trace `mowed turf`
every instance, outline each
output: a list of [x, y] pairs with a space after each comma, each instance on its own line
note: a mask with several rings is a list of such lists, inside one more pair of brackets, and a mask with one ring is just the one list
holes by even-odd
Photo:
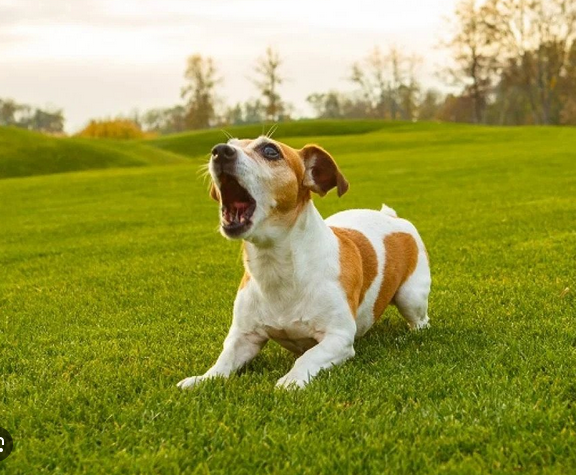
[[379, 208], [383, 201], [416, 224], [429, 250], [433, 276], [429, 330], [412, 334], [394, 308], [388, 309], [381, 322], [356, 344], [356, 358], [320, 376], [301, 392], [275, 391], [274, 382], [290, 369], [295, 357], [271, 342], [241, 376], [207, 382], [191, 392], [181, 392], [174, 386], [183, 377], [203, 373], [216, 359], [230, 323], [233, 299], [242, 273], [239, 242], [228, 242], [217, 234], [217, 205], [208, 198], [207, 185], [197, 172], [202, 159], [192, 159], [184, 165], [84, 172], [0, 180], [0, 372], [2, 379], [0, 425], [12, 432], [16, 450], [0, 467], [6, 473], [318, 473], [575, 473], [576, 459], [576, 130], [565, 128], [484, 128], [429, 124], [383, 126], [381, 130], [351, 136], [293, 137], [285, 140], [296, 147], [314, 140], [332, 152], [352, 186], [340, 200], [333, 193], [315, 201], [323, 215], [354, 207]]
[[[214, 144], [226, 140], [225, 131], [215, 129], [189, 132], [150, 139], [134, 140], [91, 139], [74, 137], [51, 137], [38, 133], [11, 127], [0, 127], [0, 178], [18, 177], [100, 169], [119, 168], [188, 163], [190, 158], [207, 158]], [[329, 135], [352, 135], [366, 133], [383, 128], [386, 124], [381, 121], [371, 120], [345, 121], [308, 121], [304, 120], [284, 124], [275, 134], [275, 138]], [[276, 126], [264, 125], [248, 125], [230, 129], [236, 136], [253, 137], [274, 130]], [[398, 124], [387, 124], [388, 129]]]
[[149, 145], [145, 142], [110, 140], [98, 140], [82, 138], [64, 138], [50, 137], [34, 132], [11, 127], [0, 127], [0, 178], [29, 176], [85, 170], [169, 164], [175, 164], [187, 161], [185, 157]]

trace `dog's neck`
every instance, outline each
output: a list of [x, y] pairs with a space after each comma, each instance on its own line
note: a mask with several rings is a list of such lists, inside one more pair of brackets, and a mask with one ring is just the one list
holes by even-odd
[[311, 262], [322, 262], [324, 254], [329, 253], [333, 246], [334, 236], [311, 200], [305, 206], [292, 227], [275, 233], [273, 238], [269, 236], [265, 241], [252, 240], [251, 242], [245, 241], [244, 264], [247, 271], [258, 283], [262, 290], [276, 291], [279, 287], [297, 287], [311, 279]]

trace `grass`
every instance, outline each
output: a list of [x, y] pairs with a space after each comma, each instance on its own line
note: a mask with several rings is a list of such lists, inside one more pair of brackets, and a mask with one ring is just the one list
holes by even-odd
[[122, 141], [85, 139], [81, 138], [62, 138], [50, 137], [37, 133], [15, 128], [0, 127], [0, 178], [29, 176], [94, 169], [98, 169], [181, 163], [189, 161], [184, 157], [142, 143]]
[[565, 128], [484, 128], [430, 124], [404, 124], [342, 137], [322, 129], [319, 136], [291, 136], [285, 141], [296, 146], [315, 140], [333, 153], [352, 186], [341, 200], [331, 194], [315, 202], [325, 216], [344, 208], [391, 206], [416, 224], [428, 246], [433, 272], [429, 330], [412, 334], [394, 309], [356, 345], [357, 356], [343, 366], [320, 375], [305, 391], [290, 393], [274, 390], [274, 382], [292, 366], [293, 356], [272, 342], [244, 373], [227, 381], [214, 380], [184, 394], [174, 387], [181, 378], [206, 371], [218, 355], [230, 321], [232, 302], [242, 272], [238, 245], [216, 236], [217, 210], [197, 172], [199, 159], [173, 166], [92, 171], [0, 180], [0, 349], [1, 398], [0, 424], [13, 434], [16, 449], [0, 468], [5, 473], [320, 473], [573, 473], [576, 469], [576, 197], [576, 130]]
[[[299, 137], [314, 138], [324, 136], [344, 136], [364, 134], [385, 128], [389, 129], [397, 127], [402, 123], [390, 123], [374, 120], [350, 120], [346, 121], [326, 120], [312, 121], [302, 120], [283, 124], [274, 131], [274, 138], [281, 140], [291, 137]], [[143, 143], [189, 157], [206, 157], [214, 144], [225, 141], [223, 130], [200, 130], [202, 131], [189, 132], [160, 137], [155, 139], [142, 140]], [[235, 137], [255, 137], [267, 133], [273, 128], [269, 125], [247, 125], [228, 129]]]
[[[141, 166], [188, 163], [190, 158], [205, 159], [213, 145], [226, 140], [223, 130], [204, 130], [142, 140], [99, 140], [75, 137], [69, 138], [52, 137], [12, 127], [0, 127], [0, 178], [17, 177], [99, 169], [137, 167]], [[370, 120], [346, 121], [326, 121], [315, 121], [310, 128], [310, 121], [301, 121], [284, 124], [275, 134], [276, 138], [328, 135], [347, 135], [367, 133], [385, 127], [393, 127], [397, 124], [386, 124], [381, 121]], [[257, 136], [270, 130], [271, 126], [249, 125], [230, 129], [239, 137]]]

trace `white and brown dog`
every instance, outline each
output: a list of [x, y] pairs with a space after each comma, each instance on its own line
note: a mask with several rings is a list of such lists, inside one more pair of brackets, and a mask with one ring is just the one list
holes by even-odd
[[242, 239], [245, 272], [235, 299], [232, 324], [219, 359], [204, 375], [186, 378], [177, 385], [186, 390], [208, 378], [229, 376], [253, 359], [268, 340], [272, 339], [299, 356], [291, 370], [277, 382], [277, 386], [289, 388], [303, 387], [322, 370], [341, 363], [354, 356], [354, 339], [365, 334], [390, 303], [394, 303], [413, 329], [428, 327], [427, 307], [431, 281], [428, 259], [425, 247], [415, 227], [386, 206], [380, 211], [357, 209], [340, 212], [324, 220], [313, 204], [311, 191], [323, 196], [334, 187], [340, 197], [350, 186], [327, 151], [313, 144], [298, 150], [263, 136], [255, 140], [232, 140], [213, 148], [209, 168], [212, 179], [211, 197], [220, 202], [220, 232], [227, 238]]

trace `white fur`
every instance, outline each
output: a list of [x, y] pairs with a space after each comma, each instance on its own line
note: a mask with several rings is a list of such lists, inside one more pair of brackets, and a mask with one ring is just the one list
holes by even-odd
[[[409, 233], [415, 238], [420, 252], [415, 271], [396, 293], [394, 301], [412, 328], [422, 328], [428, 325], [427, 302], [430, 285], [430, 272], [424, 246], [414, 226], [404, 219], [395, 218], [396, 212], [384, 205], [382, 211], [364, 210], [350, 210], [335, 214], [324, 221], [310, 200], [291, 228], [284, 229], [267, 221], [267, 216], [274, 206], [270, 191], [272, 186], [264, 166], [244, 155], [238, 147], [239, 155], [238, 179], [257, 201], [254, 225], [244, 237], [246, 248], [245, 266], [251, 277], [245, 287], [239, 290], [234, 304], [233, 321], [222, 352], [215, 365], [203, 375], [184, 379], [177, 386], [187, 390], [206, 378], [229, 376], [254, 358], [268, 340], [273, 339], [290, 350], [301, 354], [290, 371], [278, 381], [277, 386], [288, 388], [303, 387], [320, 371], [341, 363], [354, 356], [353, 340], [364, 334], [372, 325], [374, 320], [372, 311], [382, 282], [385, 260], [384, 236], [398, 231]], [[340, 275], [339, 241], [329, 226], [343, 227], [360, 231], [369, 239], [376, 252], [378, 263], [378, 274], [367, 291], [354, 319], [339, 279]]]

